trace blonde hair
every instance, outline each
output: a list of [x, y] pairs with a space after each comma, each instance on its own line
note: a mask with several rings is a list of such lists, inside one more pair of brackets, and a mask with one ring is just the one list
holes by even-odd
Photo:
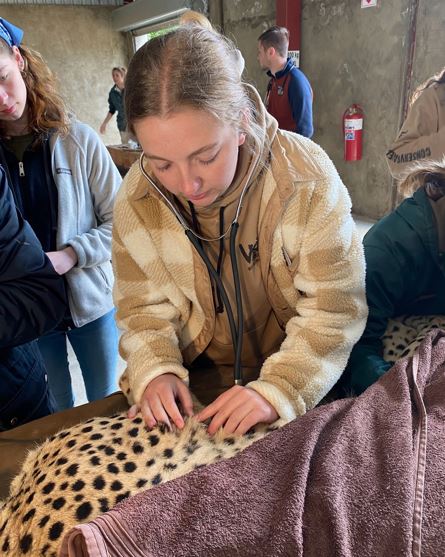
[[[56, 130], [62, 134], [67, 134], [69, 127], [69, 119], [65, 104], [57, 89], [57, 82], [55, 77], [40, 54], [33, 50], [24, 46], [17, 47], [24, 61], [24, 68], [21, 73], [27, 92], [28, 123], [30, 130], [38, 135], [45, 134], [51, 131]], [[0, 56], [6, 55], [13, 57], [13, 50], [4, 41], [0, 39]], [[5, 135], [5, 127], [4, 122], [0, 122], [0, 137]]]
[[195, 24], [200, 26], [209, 30], [213, 30], [212, 24], [210, 22], [202, 13], [191, 10], [188, 10], [181, 15], [179, 19], [179, 25]]
[[[209, 30], [217, 32], [210, 22], [202, 13], [191, 10], [189, 10], [180, 16], [179, 21], [179, 25], [197, 25]], [[234, 49], [233, 54], [233, 58], [234, 68], [239, 74], [241, 76], [244, 70], [245, 66], [245, 61], [239, 49]]]
[[124, 78], [126, 77], [127, 70], [125, 67], [121, 66], [117, 67], [113, 67], [112, 69], [112, 73], [117, 72]]
[[399, 190], [405, 197], [409, 197], [416, 191], [422, 187], [424, 187], [427, 195], [432, 199], [437, 200], [445, 195], [445, 157], [440, 161], [428, 161], [416, 164], [399, 184]]
[[206, 111], [222, 123], [226, 123], [247, 135], [251, 148], [262, 146], [266, 139], [263, 130], [255, 120], [255, 108], [242, 83], [239, 72], [234, 70], [235, 45], [231, 41], [214, 31], [195, 25], [184, 25], [167, 34], [152, 39], [139, 49], [131, 60], [126, 79], [125, 107], [129, 129], [133, 134], [135, 122], [149, 116], [165, 117], [185, 107]]

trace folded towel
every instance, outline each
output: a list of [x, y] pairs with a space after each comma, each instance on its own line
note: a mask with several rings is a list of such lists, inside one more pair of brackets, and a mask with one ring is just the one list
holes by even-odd
[[90, 523], [77, 526], [64, 537], [60, 557], [90, 557], [273, 556], [334, 556], [418, 555], [435, 557], [445, 554], [443, 501], [445, 497], [445, 437], [443, 433], [445, 413], [445, 331], [430, 333], [419, 348], [418, 357], [401, 360], [383, 377], [358, 398], [341, 400], [315, 409], [254, 444], [236, 457], [195, 471], [186, 476], [134, 496]]

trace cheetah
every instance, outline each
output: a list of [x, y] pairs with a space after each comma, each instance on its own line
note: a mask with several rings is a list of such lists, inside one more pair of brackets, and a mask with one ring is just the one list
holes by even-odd
[[441, 315], [414, 316], [406, 315], [394, 319], [390, 319], [385, 333], [382, 338], [384, 350], [383, 353], [383, 358], [390, 363], [395, 363], [398, 359], [409, 356], [412, 356], [427, 334], [433, 329], [445, 329], [445, 316]]
[[92, 520], [128, 497], [183, 475], [199, 467], [231, 457], [285, 423], [280, 421], [269, 426], [260, 424], [243, 436], [225, 436], [221, 432], [210, 438], [205, 427], [193, 418], [188, 419], [183, 430], [170, 430], [161, 424], [149, 431], [140, 416], [130, 420], [125, 412], [108, 417], [96, 417], [57, 433], [28, 454], [20, 473], [12, 481], [9, 497], [0, 504], [0, 554], [4, 557], [32, 556], [56, 557], [64, 534], [74, 525]]
[[[108, 417], [96, 417], [57, 433], [30, 452], [20, 472], [12, 482], [9, 497], [0, 504], [0, 556], [56, 557], [64, 534], [74, 525], [92, 520], [128, 497], [183, 475], [199, 467], [231, 457], [284, 424], [284, 420], [271, 426], [259, 425], [242, 437], [224, 436], [220, 433], [213, 437], [208, 436], [205, 427], [192, 418], [188, 419], [183, 430], [171, 430], [161, 424], [150, 431], [145, 426], [141, 417], [129, 420], [125, 412]], [[445, 316], [404, 316], [390, 321], [383, 339], [385, 360], [394, 362], [401, 357], [411, 356], [428, 332], [434, 328], [445, 328]], [[130, 390], [121, 382], [123, 392]]]

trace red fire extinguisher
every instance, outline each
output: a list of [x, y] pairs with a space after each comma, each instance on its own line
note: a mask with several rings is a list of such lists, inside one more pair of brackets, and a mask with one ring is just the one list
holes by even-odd
[[343, 115], [344, 150], [344, 161], [354, 161], [361, 160], [362, 156], [363, 123], [364, 115], [362, 108], [357, 104], [353, 104], [346, 109]]

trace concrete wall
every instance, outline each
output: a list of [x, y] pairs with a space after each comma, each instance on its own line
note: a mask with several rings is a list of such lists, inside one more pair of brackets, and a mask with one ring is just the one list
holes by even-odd
[[444, 32], [445, 20], [445, 3], [441, 0], [423, 0], [419, 2], [419, 7], [417, 21], [416, 47], [414, 59], [413, 76], [415, 84], [421, 83], [445, 66], [445, 36]]
[[[445, 65], [445, 34], [443, 28], [445, 21], [445, 5], [443, 0], [379, 0], [379, 7], [361, 9], [359, 0], [302, 0], [302, 24], [301, 67], [311, 81], [315, 96], [314, 110], [315, 126], [314, 138], [331, 156], [351, 194], [354, 212], [375, 219], [390, 211], [395, 200], [393, 182], [388, 171], [384, 154], [400, 128], [409, 41], [409, 29], [415, 5], [418, 4], [416, 44], [413, 61], [412, 89]], [[25, 29], [25, 43], [41, 52], [60, 80], [62, 92], [79, 117], [97, 130], [107, 111], [107, 95], [112, 84], [110, 70], [113, 65], [126, 65], [131, 54], [131, 42], [128, 35], [114, 32], [111, 26], [111, 7], [12, 5], [1, 5], [0, 15]], [[275, 0], [187, 0], [184, 5], [209, 14], [211, 22], [237, 43], [246, 61], [245, 79], [255, 85], [264, 97], [267, 79], [257, 64], [257, 36], [275, 22]], [[343, 162], [342, 113], [354, 101], [363, 106], [365, 113], [364, 154], [362, 161], [351, 163]], [[104, 139], [107, 144], [120, 142], [114, 119]]]
[[[413, 88], [445, 65], [445, 35], [443, 31], [445, 20], [445, 5], [443, 0], [379, 0], [378, 7], [362, 9], [359, 0], [302, 0], [302, 37], [300, 66], [310, 80], [315, 94], [314, 111], [315, 129], [314, 140], [320, 144], [332, 158], [351, 194], [354, 212], [372, 218], [378, 218], [391, 210], [395, 199], [393, 182], [386, 165], [385, 152], [400, 127], [407, 63], [409, 26], [415, 4], [419, 3], [412, 83]], [[268, 80], [258, 67], [256, 56], [256, 39], [260, 33], [275, 22], [275, 0], [235, 0], [229, 1], [209, 0], [209, 18], [217, 23], [222, 20], [224, 32], [235, 39], [246, 60], [246, 76], [263, 94]], [[361, 161], [350, 163], [343, 162], [342, 114], [351, 103], [359, 103], [365, 111], [364, 154]], [[223, 12], [218, 19], [218, 9]]]
[[257, 39], [260, 34], [275, 23], [275, 0], [244, 0], [221, 1], [223, 9], [219, 10], [219, 0], [209, 0], [209, 18], [216, 27], [235, 42], [245, 58], [245, 71], [243, 78], [254, 85], [264, 98], [268, 79], [265, 72], [261, 70], [257, 62]]
[[[387, 168], [385, 152], [397, 134], [402, 122], [405, 78], [408, 68], [408, 58], [410, 23], [414, 13], [414, 7], [418, 3], [416, 39], [410, 95], [414, 88], [444, 65], [445, 37], [443, 26], [445, 22], [445, 5], [442, 0], [380, 0], [378, 7], [362, 9], [359, 1], [332, 0], [325, 2], [318, 0], [305, 0], [303, 4], [302, 43], [302, 68], [309, 75], [315, 91], [315, 112], [316, 132], [314, 138], [328, 151], [350, 191], [355, 213], [377, 218], [392, 210], [395, 201], [394, 184]], [[360, 162], [343, 162], [343, 144], [341, 130], [341, 115], [353, 101], [363, 106], [365, 113], [364, 156]]]
[[[68, 104], [80, 120], [84, 121], [98, 131], [100, 125], [108, 111], [107, 97], [112, 84], [111, 73], [112, 66], [127, 65], [130, 54], [130, 43], [125, 35], [113, 31], [111, 25], [111, 7], [30, 5], [1, 5], [0, 15], [24, 30], [23, 44], [40, 52], [58, 78], [61, 91]], [[112, 144], [120, 143], [115, 117], [108, 123], [107, 132], [103, 137], [105, 143]]]
[[[381, 216], [391, 208], [392, 194], [392, 183], [384, 155], [387, 147], [396, 135], [399, 124], [406, 36], [409, 18], [406, 0], [381, 1], [380, 7], [361, 9], [359, 1], [354, 2], [335, 0], [324, 2], [314, 0], [303, 3], [302, 49], [302, 68], [309, 77], [315, 92], [314, 114], [316, 131], [313, 138], [324, 147], [333, 160], [350, 192], [355, 212], [373, 218]], [[363, 107], [365, 114], [363, 157], [360, 162], [343, 162], [342, 114], [351, 103], [358, 103]]]

